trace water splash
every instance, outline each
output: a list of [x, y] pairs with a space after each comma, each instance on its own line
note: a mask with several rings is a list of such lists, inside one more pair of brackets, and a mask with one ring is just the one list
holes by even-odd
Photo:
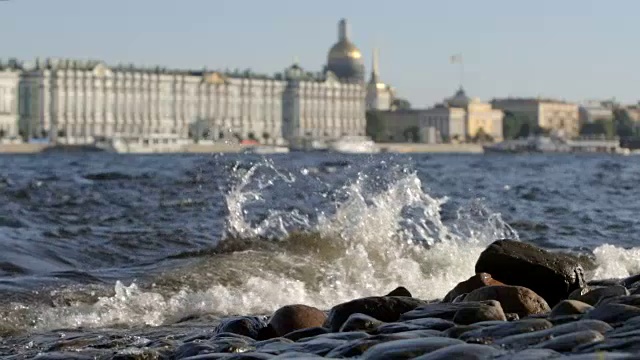
[[[117, 282], [114, 294], [101, 297], [94, 303], [79, 303], [64, 307], [38, 309], [34, 327], [41, 329], [60, 327], [94, 327], [120, 325], [158, 325], [172, 322], [189, 315], [211, 313], [223, 316], [231, 314], [267, 314], [285, 304], [302, 303], [323, 308], [358, 297], [383, 294], [400, 285], [408, 287], [417, 297], [428, 299], [440, 298], [456, 284], [474, 274], [474, 264], [481, 251], [496, 238], [518, 238], [517, 233], [501, 220], [500, 215], [485, 208], [480, 200], [473, 200], [446, 221], [441, 214], [447, 197], [436, 198], [425, 191], [417, 174], [397, 165], [377, 163], [351, 177], [345, 178], [343, 186], [336, 191], [320, 191], [319, 179], [303, 172], [296, 175], [280, 172], [270, 161], [264, 161], [247, 168], [234, 168], [236, 179], [226, 197], [228, 242], [238, 238], [252, 238], [252, 246], [241, 251], [213, 255], [185, 269], [164, 276], [156, 287], [142, 289], [135, 284], [127, 286]], [[292, 210], [284, 206], [297, 196], [305, 200]], [[320, 204], [311, 212], [298, 211], [309, 203]], [[162, 282], [174, 284], [170, 287], [162, 286]]]

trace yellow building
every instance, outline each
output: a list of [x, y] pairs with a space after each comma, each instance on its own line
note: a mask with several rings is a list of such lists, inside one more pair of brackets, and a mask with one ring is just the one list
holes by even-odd
[[527, 119], [542, 128], [550, 130], [557, 135], [571, 138], [579, 135], [580, 126], [579, 105], [558, 100], [534, 98], [507, 98], [505, 99], [496, 99], [492, 101], [493, 106], [520, 119]]
[[[471, 98], [466, 95], [464, 89], [460, 88], [453, 97], [449, 98], [444, 101], [444, 107], [448, 108], [448, 117], [447, 122], [451, 122], [453, 115], [457, 118], [464, 117], [464, 134], [467, 139], [472, 139], [483, 133], [490, 136], [493, 140], [498, 141], [503, 140], [503, 128], [502, 124], [503, 114], [501, 110], [494, 109], [491, 104], [482, 102], [479, 98]], [[435, 106], [432, 110], [433, 117], [442, 117], [443, 106]]]

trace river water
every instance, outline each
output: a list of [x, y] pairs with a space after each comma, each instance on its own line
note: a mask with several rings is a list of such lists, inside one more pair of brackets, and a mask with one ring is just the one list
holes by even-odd
[[85, 153], [0, 156], [0, 354], [46, 352], [47, 337], [59, 337], [61, 332], [131, 335], [149, 333], [177, 336], [185, 330], [175, 324], [182, 319], [206, 314], [214, 318], [238, 314], [267, 314], [285, 304], [302, 303], [323, 308], [361, 296], [381, 295], [402, 284], [416, 296], [431, 300], [442, 296], [458, 282], [472, 275], [476, 258], [489, 243], [499, 238], [521, 239], [547, 248], [584, 253], [594, 262], [588, 271], [591, 278], [623, 277], [640, 272], [640, 204], [640, 158], [603, 155], [506, 156], [498, 155], [336, 155], [293, 153], [266, 157], [249, 155], [181, 155], [133, 156]]

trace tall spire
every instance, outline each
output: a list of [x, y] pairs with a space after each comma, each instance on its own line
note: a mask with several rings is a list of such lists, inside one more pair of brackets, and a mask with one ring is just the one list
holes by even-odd
[[380, 75], [379, 74], [379, 52], [378, 48], [374, 48], [373, 50], [372, 59], [372, 73], [376, 76]]
[[349, 39], [349, 28], [346, 18], [345, 20], [344, 18], [340, 20], [338, 28], [338, 33], [339, 41], [345, 41]]

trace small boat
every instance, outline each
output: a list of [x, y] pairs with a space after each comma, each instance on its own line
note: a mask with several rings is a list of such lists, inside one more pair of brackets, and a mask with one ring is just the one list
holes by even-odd
[[364, 154], [379, 153], [380, 149], [372, 139], [366, 136], [344, 136], [329, 143], [328, 146], [329, 151], [344, 153], [359, 154]]
[[256, 145], [254, 146], [250, 146], [244, 149], [243, 153], [254, 154], [280, 154], [289, 153], [289, 147], [280, 146], [260, 145]]

